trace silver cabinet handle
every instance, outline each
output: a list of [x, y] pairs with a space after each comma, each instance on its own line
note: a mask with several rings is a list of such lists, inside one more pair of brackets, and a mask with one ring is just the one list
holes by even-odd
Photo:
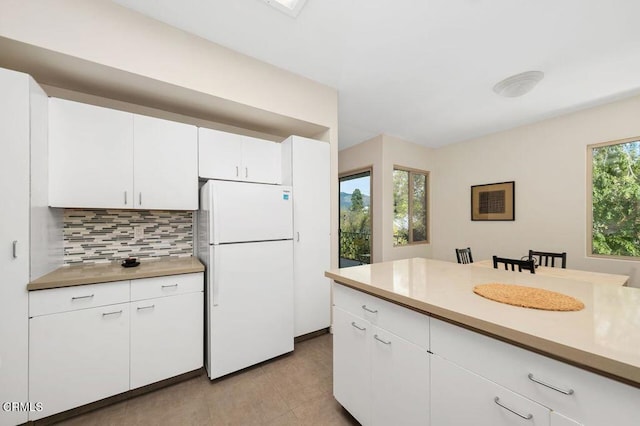
[[501, 403], [499, 397], [495, 396], [494, 401], [496, 404], [512, 413], [513, 413], [522, 418], [527, 420], [531, 420], [534, 416], [530, 413], [526, 415], [524, 415], [506, 406]]
[[374, 335], [374, 339], [375, 339], [380, 342], [386, 345], [391, 345], [391, 341], [386, 341], [382, 339], [376, 334]]
[[297, 242], [301, 241], [300, 240], [300, 234], [301, 233], [297, 232]]
[[528, 376], [529, 379], [534, 382], [549, 388], [566, 395], [570, 395], [574, 394], [574, 390], [572, 389], [563, 389], [535, 378], [532, 373], [529, 373]]
[[12, 243], [12, 254], [14, 259], [17, 258], [17, 249], [18, 241], [16, 240], [15, 239]]
[[142, 194], [140, 191], [139, 196], [139, 205], [142, 205]]
[[127, 191], [124, 191], [124, 203], [126, 206], [128, 201], [127, 198]]
[[79, 296], [75, 296], [71, 298], [73, 302], [73, 300], [86, 299], [95, 297], [94, 296], [94, 294], [89, 294], [91, 295]]
[[248, 167], [245, 167], [245, 178], [248, 178]]
[[178, 286], [177, 282], [176, 284], [167, 285], [163, 285], [160, 287], [164, 289], [165, 288], [178, 287]]
[[239, 175], [239, 168], [238, 166], [234, 167], [236, 168], [236, 177], [240, 176]]
[[124, 311], [120, 310], [119, 311], [115, 311], [111, 312], [103, 313], [102, 314], [103, 317], [113, 315], [121, 314]]
[[149, 309], [153, 309], [155, 306], [153, 303], [152, 305], [140, 307], [137, 307], [137, 311]]
[[373, 313], [378, 313], [378, 310], [374, 310], [367, 308], [367, 306], [366, 305], [362, 305], [362, 309], [363, 309], [368, 312]]
[[361, 331], [365, 331], [366, 329], [366, 327], [362, 327], [358, 326], [355, 322], [352, 322], [351, 325], [357, 329]]

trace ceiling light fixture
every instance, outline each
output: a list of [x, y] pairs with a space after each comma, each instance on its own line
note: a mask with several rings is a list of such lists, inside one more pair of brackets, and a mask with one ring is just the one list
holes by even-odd
[[296, 18], [304, 6], [307, 0], [263, 0], [264, 2], [277, 9], [293, 17]]
[[516, 97], [524, 95], [533, 89], [544, 77], [544, 73], [540, 71], [528, 71], [515, 75], [511, 76], [499, 82], [493, 87], [493, 91], [497, 94], [506, 97]]

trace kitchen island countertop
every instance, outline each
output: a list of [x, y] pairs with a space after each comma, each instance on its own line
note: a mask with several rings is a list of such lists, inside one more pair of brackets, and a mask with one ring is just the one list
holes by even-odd
[[172, 258], [148, 259], [140, 259], [140, 266], [125, 269], [118, 263], [101, 263], [63, 266], [29, 283], [26, 289], [30, 291], [90, 284], [147, 278], [200, 272], [204, 272], [204, 266], [196, 257], [174, 257]]
[[[414, 258], [328, 271], [324, 275], [339, 283], [424, 313], [474, 330], [635, 386], [640, 388], [640, 289], [575, 281], [554, 277], [484, 268], [474, 268], [449, 262], [420, 258]], [[562, 293], [580, 299], [585, 305], [584, 310], [571, 312], [546, 311], [507, 305], [489, 300], [475, 294], [472, 289], [475, 285], [493, 282], [520, 285], [541, 288]]]

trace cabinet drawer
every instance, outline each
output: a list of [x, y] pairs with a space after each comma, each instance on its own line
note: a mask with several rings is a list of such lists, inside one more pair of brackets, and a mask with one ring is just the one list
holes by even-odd
[[461, 366], [544, 405], [559, 413], [586, 424], [605, 424], [630, 425], [631, 419], [637, 419], [638, 412], [637, 403], [640, 399], [640, 389], [632, 387], [570, 365], [492, 338], [432, 318], [431, 325], [431, 348], [432, 352]]
[[429, 317], [409, 309], [336, 283], [333, 287], [334, 291], [333, 295], [334, 305], [343, 309], [399, 336], [425, 349], [429, 349]]
[[29, 316], [32, 317], [43, 315], [89, 308], [125, 302], [129, 302], [129, 281], [114, 282], [58, 288], [33, 291], [29, 292]]
[[131, 301], [134, 301], [159, 297], [203, 291], [204, 283], [204, 277], [203, 273], [188, 274], [139, 279], [131, 281]]

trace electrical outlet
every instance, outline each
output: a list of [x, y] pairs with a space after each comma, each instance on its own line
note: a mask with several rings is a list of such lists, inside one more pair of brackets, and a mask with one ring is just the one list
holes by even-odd
[[144, 227], [142, 226], [137, 226], [135, 227], [134, 228], [134, 239], [139, 240], [144, 238]]

